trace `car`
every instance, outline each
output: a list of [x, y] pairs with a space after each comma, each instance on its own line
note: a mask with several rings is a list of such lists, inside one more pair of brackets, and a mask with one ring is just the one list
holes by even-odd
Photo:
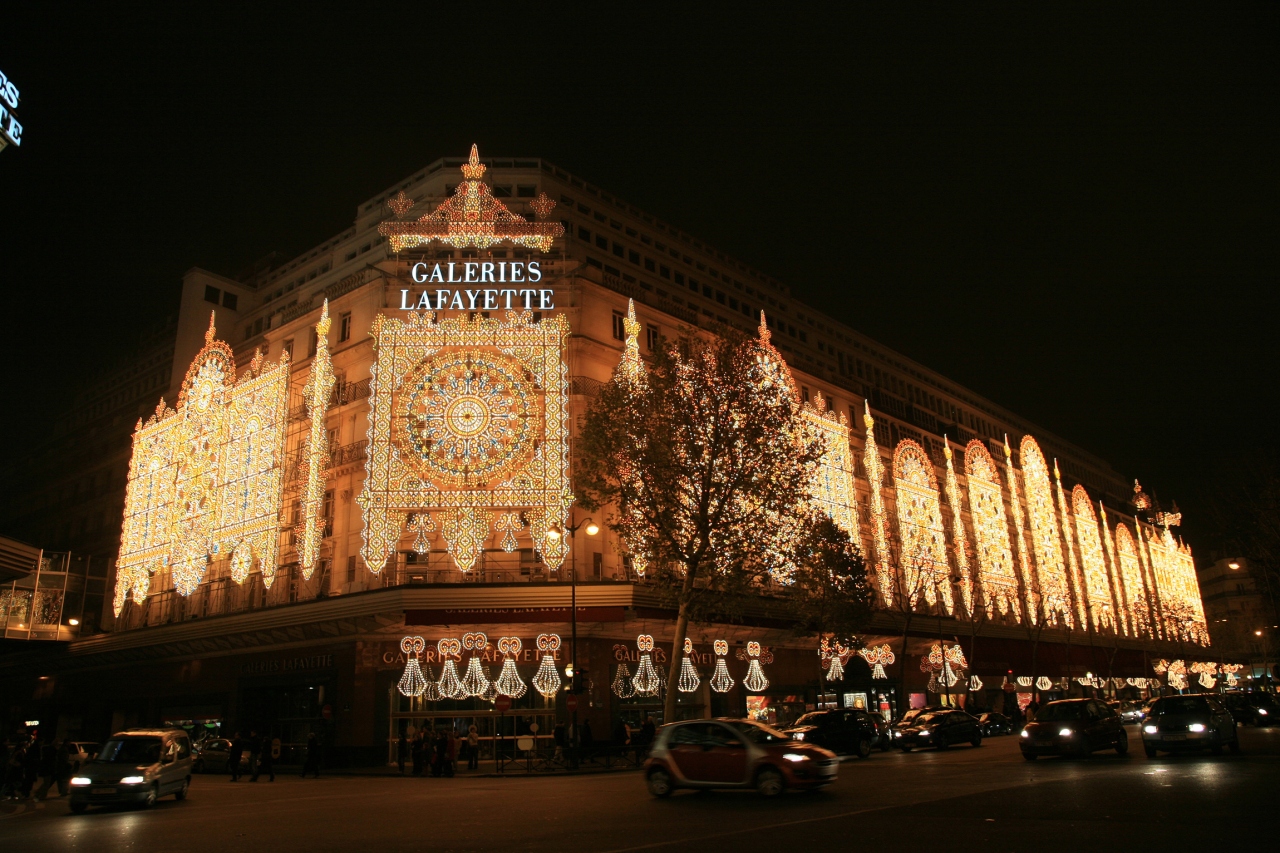
[[1125, 755], [1128, 750], [1128, 736], [1118, 713], [1103, 702], [1093, 699], [1068, 699], [1049, 702], [1037, 710], [1033, 721], [1025, 725], [1020, 734], [1020, 748], [1024, 758], [1033, 761], [1043, 755], [1070, 755], [1087, 757], [1097, 750], [1113, 748], [1118, 754]]
[[[225, 773], [229, 771], [231, 741], [224, 738], [207, 738], [194, 748], [193, 763], [195, 772], [204, 773]], [[249, 755], [246, 748], [242, 753], [239, 762], [242, 772], [247, 771], [249, 764]]]
[[1235, 753], [1240, 750], [1236, 720], [1216, 694], [1190, 694], [1163, 697], [1154, 702], [1142, 726], [1142, 739], [1146, 756], [1155, 758], [1159, 751], [1177, 752], [1209, 749], [1219, 755], [1225, 746]]
[[887, 727], [882, 718], [862, 710], [852, 709], [835, 709], [807, 713], [799, 718], [794, 726], [783, 731], [795, 740], [815, 744], [839, 754], [853, 754], [861, 758], [869, 757], [874, 747], [887, 743]]
[[910, 720], [910, 724], [895, 730], [894, 745], [906, 753], [917, 747], [933, 747], [941, 749], [957, 743], [968, 743], [975, 747], [982, 746], [982, 732], [978, 719], [964, 711], [956, 709], [939, 709], [916, 715]]
[[70, 741], [65, 743], [72, 772], [76, 772], [86, 762], [92, 759], [99, 752], [100, 744], [96, 742], [80, 742]]
[[72, 812], [81, 813], [90, 805], [136, 804], [146, 806], [154, 805], [159, 797], [171, 794], [178, 800], [186, 799], [192, 775], [192, 748], [188, 734], [183, 729], [129, 729], [115, 734], [105, 741], [95, 757], [86, 763], [71, 777], [69, 804]]
[[916, 708], [906, 711], [903, 716], [891, 723], [890, 728], [891, 739], [896, 738], [895, 732], [911, 727], [918, 718], [923, 715], [929, 713], [944, 710], [944, 706], [938, 705], [934, 705], [921, 708]]
[[836, 780], [840, 761], [834, 753], [817, 745], [795, 740], [788, 735], [756, 721], [723, 718], [685, 721], [666, 725], [658, 730], [643, 768], [649, 792], [656, 797], [666, 797], [679, 788], [705, 789], [718, 788], [754, 788], [763, 796], [775, 796], [788, 789], [813, 789], [825, 786]]
[[978, 716], [979, 723], [984, 737], [1012, 734], [1014, 723], [1006, 716], [997, 712], [986, 712]]
[[1230, 714], [1237, 723], [1258, 726], [1268, 726], [1280, 723], [1280, 707], [1276, 703], [1272, 694], [1261, 692], [1226, 693], [1222, 699]]
[[1122, 701], [1111, 705], [1113, 708], [1119, 714], [1123, 723], [1127, 724], [1140, 722], [1145, 715], [1144, 704], [1132, 701]]

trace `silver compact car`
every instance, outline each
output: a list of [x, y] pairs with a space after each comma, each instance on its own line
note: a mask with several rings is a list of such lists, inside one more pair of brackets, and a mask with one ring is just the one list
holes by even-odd
[[131, 804], [152, 806], [159, 797], [171, 794], [178, 800], [185, 800], [192, 774], [192, 749], [188, 734], [180, 729], [131, 729], [113, 735], [102, 744], [96, 756], [83, 764], [71, 779], [70, 810], [77, 813], [85, 811], [91, 805], [112, 805]]

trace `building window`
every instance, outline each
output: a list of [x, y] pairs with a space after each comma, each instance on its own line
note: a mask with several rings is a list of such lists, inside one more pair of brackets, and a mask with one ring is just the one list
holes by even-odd
[[237, 310], [238, 302], [238, 297], [236, 294], [229, 292], [223, 292], [222, 297], [222, 306], [233, 311]]
[[625, 255], [624, 247], [620, 244], [615, 242], [612, 249], [614, 255], [618, 257], [624, 257]]
[[533, 198], [536, 194], [536, 185], [517, 185], [517, 196], [524, 198]]
[[665, 266], [659, 266], [659, 274], [664, 278], [670, 278], [670, 270]]
[[355, 555], [350, 555], [347, 559], [346, 579], [347, 583], [354, 583], [356, 574], [356, 559]]
[[596, 238], [596, 247], [608, 250], [607, 249], [609, 244], [607, 238], [598, 235]]
[[579, 239], [589, 243], [591, 239], [591, 232], [587, 229], [579, 226], [578, 231], [578, 235]]
[[351, 332], [351, 312], [346, 312], [341, 315], [340, 326], [339, 341], [342, 342], [349, 340]]
[[614, 310], [612, 317], [613, 321], [613, 338], [620, 341], [625, 339], [624, 315]]
[[658, 326], [654, 325], [648, 325], [646, 331], [646, 338], [647, 348], [652, 352], [656, 350], [660, 334], [660, 330]]
[[210, 285], [206, 285], [204, 293], [204, 300], [215, 305], [219, 304], [220, 290], [216, 287]]
[[644, 267], [647, 271], [651, 272], [655, 272], [655, 264], [653, 260], [645, 257]]
[[639, 265], [641, 261], [639, 253], [633, 250], [629, 250], [628, 255], [628, 260], [633, 264]]
[[593, 578], [597, 580], [601, 579], [603, 566], [602, 552], [593, 552], [592, 557], [592, 564]]
[[333, 532], [334, 508], [334, 492], [331, 490], [325, 492], [322, 505], [322, 513], [324, 520], [323, 538], [328, 538], [332, 536]]
[[282, 345], [282, 351], [292, 361], [294, 341], [293, 339], [286, 339]]

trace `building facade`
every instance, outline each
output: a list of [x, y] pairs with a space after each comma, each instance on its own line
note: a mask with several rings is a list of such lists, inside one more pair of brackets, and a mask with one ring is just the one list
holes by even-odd
[[[735, 329], [771, 340], [828, 448], [814, 496], [862, 545], [880, 605], [861, 650], [818, 650], [818, 638], [795, 638], [768, 595], [737, 624], [695, 626], [687, 653], [695, 677], [679, 686], [682, 714], [743, 714], [784, 723], [806, 708], [835, 703], [897, 712], [932, 698], [991, 706], [1045, 691], [1144, 686], [1155, 656], [1189, 658], [1209, 642], [1191, 555], [1171, 534], [1178, 517], [1160, 512], [1106, 462], [803, 304], [779, 282], [541, 159], [470, 159], [442, 159], [359, 207], [352, 228], [248, 283], [193, 269], [185, 276], [167, 392], [135, 430], [108, 633], [10, 661], [10, 704], [90, 697], [84, 717], [100, 727], [165, 721], [275, 729], [290, 744], [317, 730], [344, 761], [380, 761], [404, 728], [479, 720], [486, 736], [538, 722], [544, 737], [566, 710], [567, 661], [586, 674], [578, 712], [602, 740], [624, 720], [659, 713], [673, 618], [603, 514], [588, 523], [573, 497], [574, 442], [589, 402], [627, 359], [640, 360], [683, 329]], [[505, 690], [514, 702], [510, 721], [495, 712], [491, 698]]]

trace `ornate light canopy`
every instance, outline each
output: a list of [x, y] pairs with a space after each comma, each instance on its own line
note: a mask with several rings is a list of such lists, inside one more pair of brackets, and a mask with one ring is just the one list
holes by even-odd
[[128, 481], [114, 602], [117, 615], [130, 594], [137, 603], [147, 596], [153, 574], [168, 567], [176, 590], [185, 597], [198, 589], [211, 556], [230, 555], [232, 579], [242, 584], [257, 559], [266, 587], [273, 582], [277, 559], [289, 374], [287, 353], [278, 364], [264, 363], [259, 352], [238, 381], [231, 347], [216, 338], [212, 315], [204, 346], [193, 361], [182, 384], [177, 410], [167, 409], [162, 400], [152, 418], [136, 427]]
[[814, 503], [821, 509], [857, 543], [860, 535], [854, 480], [854, 460], [850, 444], [849, 421], [843, 413], [838, 414], [828, 409], [822, 394], [817, 394], [813, 404], [804, 404], [802, 411], [806, 422], [824, 441], [824, 451], [815, 474], [813, 486]]
[[893, 471], [900, 546], [900, 564], [905, 592], [913, 605], [921, 596], [930, 606], [938, 602], [947, 613], [952, 613], [954, 606], [937, 482], [932, 463], [923, 448], [915, 441], [905, 439], [900, 441], [894, 454]]
[[1020, 458], [1026, 492], [1027, 511], [1030, 523], [1032, 544], [1030, 549], [1035, 555], [1035, 569], [1044, 616], [1051, 622], [1061, 619], [1071, 623], [1073, 619], [1068, 582], [1060, 541], [1052, 488], [1045, 459], [1035, 439], [1028, 434], [1021, 439]]
[[977, 581], [983, 592], [983, 603], [989, 616], [1008, 615], [1019, 621], [1021, 616], [1018, 605], [1018, 579], [1010, 543], [999, 474], [994, 460], [982, 441], [974, 438], [965, 448], [965, 468], [971, 516], [976, 545]]
[[506, 320], [461, 316], [436, 321], [434, 312], [410, 313], [407, 320], [379, 317], [374, 324], [375, 354], [372, 369], [368, 460], [364, 488], [358, 499], [364, 513], [364, 560], [372, 572], [381, 571], [411, 517], [438, 513], [446, 546], [459, 570], [470, 572], [493, 531], [495, 516], [504, 548], [510, 550], [517, 533], [526, 528], [548, 566], [558, 569], [568, 551], [565, 538], [547, 539], [550, 526], [562, 526], [573, 499], [568, 483], [568, 378], [563, 356], [569, 324], [557, 314], [534, 323], [529, 312], [506, 312]]
[[[524, 217], [514, 213], [492, 195], [489, 185], [481, 180], [486, 168], [479, 160], [477, 147], [473, 144], [468, 163], [462, 166], [464, 181], [458, 185], [453, 195], [432, 212], [412, 221], [388, 220], [378, 226], [379, 233], [387, 237], [392, 250], [398, 252], [437, 241], [454, 248], [474, 247], [484, 249], [503, 242], [549, 252], [555, 238], [563, 236], [564, 226], [558, 222], [529, 222]], [[387, 204], [397, 216], [402, 216], [412, 208], [414, 200], [400, 193]], [[542, 219], [549, 214], [556, 203], [542, 194], [532, 205], [537, 215]]]
[[1088, 494], [1082, 485], [1077, 484], [1073, 489], [1071, 499], [1077, 539], [1080, 551], [1085, 598], [1089, 606], [1088, 614], [1095, 629], [1101, 630], [1114, 628], [1111, 590], [1103, 557], [1102, 543], [1099, 534], [1098, 521]]

